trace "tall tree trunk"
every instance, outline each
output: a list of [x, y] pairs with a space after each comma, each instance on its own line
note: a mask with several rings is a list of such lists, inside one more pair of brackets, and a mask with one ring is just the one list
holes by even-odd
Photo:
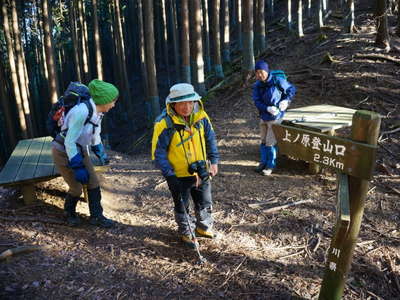
[[[267, 16], [268, 16], [270, 20], [272, 20], [274, 13], [274, 0], [267, 0]], [[310, 1], [312, 0], [308, 0]]]
[[191, 34], [190, 38], [191, 42], [191, 58], [193, 62], [194, 66], [193, 71], [193, 80], [192, 82], [200, 95], [205, 95], [204, 69], [203, 52], [202, 43], [201, 20], [201, 14], [200, 1], [190, 1], [191, 27]]
[[235, 0], [235, 4], [237, 5], [237, 41], [238, 47], [237, 45], [237, 50], [241, 51], [243, 48], [243, 36], [242, 19], [242, 12], [243, 8], [242, 1], [244, 0]]
[[287, 0], [287, 28], [288, 32], [291, 32], [292, 30], [292, 4], [291, 0]]
[[348, 11], [347, 15], [345, 19], [347, 31], [349, 33], [354, 33], [356, 32], [355, 27], [355, 23], [354, 8], [354, 4], [355, 6], [354, 0], [348, 0], [347, 3], [348, 7]]
[[182, 65], [181, 78], [183, 82], [191, 83], [190, 64], [190, 59], [189, 36], [189, 23], [188, 4], [188, 0], [181, 0], [181, 18], [182, 16], [181, 25], [181, 43], [182, 61]]
[[397, 25], [396, 32], [397, 36], [399, 36], [400, 38], [400, 0], [397, 0]]
[[[140, 66], [142, 77], [142, 82], [143, 90], [145, 98], [148, 98], [149, 96], [148, 79], [146, 65], [145, 49], [144, 32], [143, 19], [143, 15], [142, 0], [137, 0], [138, 2], [138, 9], [137, 11], [138, 15], [139, 37], [140, 59]], [[149, 109], [150, 113], [151, 109]]]
[[164, 57], [167, 73], [167, 78], [168, 86], [172, 85], [171, 84], [170, 75], [169, 60], [168, 45], [167, 26], [166, 9], [166, 5], [165, 1], [167, 0], [161, 0], [161, 6], [162, 12], [161, 17], [162, 15], [163, 33], [163, 37], [164, 53]]
[[303, 28], [303, 15], [302, 13], [303, 9], [302, 0], [298, 0], [298, 25], [297, 23], [298, 31], [297, 29], [298, 37], [300, 38], [304, 37]]
[[168, 5], [169, 11], [169, 21], [171, 25], [172, 29], [171, 33], [173, 45], [174, 53], [174, 61], [176, 76], [176, 81], [180, 81], [180, 63], [179, 48], [178, 35], [177, 20], [176, 9], [176, 5], [174, 0], [169, 0], [169, 7]]
[[230, 19], [229, 4], [229, 0], [223, 0], [223, 17], [224, 15], [223, 22], [223, 31], [222, 29], [223, 34], [222, 41], [223, 41], [222, 46], [222, 59], [223, 63], [230, 63], [231, 60], [230, 55]]
[[257, 0], [257, 7], [258, 7], [257, 12], [257, 16], [256, 37], [256, 42], [257, 48], [256, 53], [259, 54], [266, 48], [265, 35], [266, 30], [265, 25], [265, 5], [264, 0]]
[[211, 0], [211, 26], [210, 26], [212, 46], [212, 67], [214, 70], [216, 77], [220, 78], [224, 78], [224, 74], [222, 68], [220, 39], [220, 24], [219, 20], [220, 4], [220, 0]]
[[119, 0], [114, 0], [115, 16], [115, 34], [117, 49], [118, 56], [119, 68], [121, 72], [120, 77], [121, 75], [122, 92], [124, 105], [128, 112], [128, 114], [132, 112], [132, 101], [130, 93], [129, 83], [125, 61], [126, 61], [123, 35], [120, 9]]
[[[323, 5], [322, 0], [317, 0], [318, 2], [318, 28], [320, 29], [324, 27], [323, 18]], [[349, 2], [352, 1], [354, 0], [349, 0]]]
[[96, 68], [97, 76], [98, 79], [103, 80], [103, 68], [102, 64], [103, 64], [102, 60], [101, 49], [100, 35], [99, 32], [98, 20], [97, 9], [98, 11], [97, 4], [97, 0], [92, 0], [93, 14], [93, 29], [94, 39], [95, 59], [95, 64]]
[[[9, 142], [9, 148], [14, 148], [17, 142], [17, 136], [15, 130], [14, 122], [13, 121], [14, 117], [11, 110], [10, 99], [9, 99], [6, 87], [7, 87], [4, 71], [5, 69], [3, 64], [0, 60], [0, 86], [3, 88], [0, 88], [0, 100], [1, 108], [4, 113], [5, 122], [6, 126], [7, 134]], [[3, 7], [3, 5], [0, 0], [0, 3]]]
[[385, 49], [386, 53], [390, 51], [390, 40], [388, 30], [387, 12], [386, 9], [387, 9], [386, 0], [377, 0], [376, 12], [377, 28], [377, 32], [376, 37], [375, 44], [377, 47]]
[[253, 0], [243, 0], [242, 10], [243, 20], [243, 43], [244, 47], [243, 52], [243, 63], [242, 67], [244, 78], [246, 81], [254, 69], [254, 56], [253, 43], [254, 39], [253, 26]]
[[58, 83], [58, 75], [56, 71], [56, 68], [54, 56], [52, 39], [51, 32], [52, 32], [51, 27], [51, 10], [48, 6], [48, 0], [43, 0], [42, 3], [43, 22], [44, 32], [44, 41], [46, 57], [46, 63], [48, 71], [49, 77], [48, 76], [49, 94], [51, 103], [56, 103], [58, 99], [59, 92]]
[[25, 70], [26, 66], [25, 62], [20, 33], [18, 22], [18, 18], [15, 1], [11, 1], [11, 5], [12, 17], [11, 19], [14, 44], [18, 78], [18, 82], [25, 115], [29, 137], [33, 137], [36, 131], [32, 117], [31, 112], [34, 111], [32, 106], [30, 105], [29, 96], [28, 78], [26, 77]]
[[202, 9], [203, 19], [202, 17], [203, 23], [203, 27], [202, 25], [203, 31], [204, 49], [204, 53], [205, 69], [206, 73], [210, 73], [211, 71], [211, 66], [210, 45], [210, 37], [209, 26], [208, 1], [206, 0], [202, 0]]
[[77, 38], [78, 34], [78, 32], [76, 20], [76, 3], [75, 5], [76, 0], [72, 0], [69, 4], [69, 16], [71, 35], [73, 47], [73, 57], [75, 68], [75, 75], [78, 81], [80, 82], [82, 81], [81, 62], [80, 56], [81, 54], [79, 43], [80, 44]]
[[18, 112], [19, 119], [19, 123], [21, 130], [21, 134], [23, 138], [27, 138], [28, 136], [27, 121], [24, 114], [23, 102], [18, 83], [18, 78], [16, 70], [17, 70], [15, 62], [15, 49], [13, 49], [13, 43], [12, 41], [10, 27], [8, 13], [7, 9], [8, 5], [4, 1], [0, 0], [1, 8], [2, 8], [3, 26], [7, 47], [8, 57], [10, 68], [13, 89]]
[[82, 53], [82, 72], [83, 70], [82, 76], [84, 83], [88, 83], [90, 79], [89, 64], [88, 41], [87, 36], [85, 13], [85, 4], [83, 0], [78, 0], [78, 16], [80, 27], [81, 32], [80, 37]]
[[145, 52], [147, 72], [148, 76], [148, 80], [149, 94], [147, 107], [150, 108], [149, 115], [148, 124], [149, 128], [150, 128], [154, 120], [160, 113], [160, 108], [158, 91], [156, 73], [155, 52], [154, 48], [155, 44], [154, 35], [154, 29], [153, 6], [153, 2], [145, 0], [143, 3], [144, 31], [145, 35], [145, 46], [146, 52]]

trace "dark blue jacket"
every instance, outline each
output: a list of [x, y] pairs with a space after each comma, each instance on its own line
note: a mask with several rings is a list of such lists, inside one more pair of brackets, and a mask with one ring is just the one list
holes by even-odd
[[266, 82], [258, 81], [254, 84], [253, 89], [253, 99], [257, 108], [258, 108], [261, 119], [267, 121], [276, 120], [282, 118], [284, 114], [284, 111], [281, 111], [278, 115], [274, 116], [270, 114], [267, 110], [267, 106], [274, 106], [279, 108], [279, 103], [283, 100], [287, 100], [291, 101], [296, 92], [296, 88], [290, 83], [285, 79], [277, 77], [274, 79], [270, 73]]

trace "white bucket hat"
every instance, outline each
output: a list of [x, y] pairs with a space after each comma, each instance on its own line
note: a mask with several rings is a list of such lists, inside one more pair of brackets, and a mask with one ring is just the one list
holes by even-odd
[[191, 84], [187, 83], [179, 83], [174, 85], [170, 88], [170, 92], [166, 99], [166, 104], [179, 102], [192, 101], [198, 101], [202, 98], [200, 96], [197, 92], [195, 92], [194, 88]]

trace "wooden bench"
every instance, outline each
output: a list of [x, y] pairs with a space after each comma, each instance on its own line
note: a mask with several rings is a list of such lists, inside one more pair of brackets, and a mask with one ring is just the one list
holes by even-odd
[[[17, 145], [0, 174], [0, 186], [7, 187], [19, 187], [21, 190], [25, 204], [30, 204], [36, 201], [35, 188], [35, 183], [46, 181], [60, 176], [53, 162], [51, 151], [51, 143], [53, 138], [49, 136], [36, 138], [20, 140]], [[103, 171], [108, 168], [104, 166], [95, 166], [96, 171]]]
[[[285, 124], [318, 132], [334, 136], [336, 130], [343, 128], [352, 126], [352, 119], [356, 110], [344, 107], [323, 104], [321, 105], [314, 105], [290, 109], [286, 113], [281, 124]], [[310, 171], [315, 174], [319, 172], [320, 168], [318, 164], [310, 163]]]

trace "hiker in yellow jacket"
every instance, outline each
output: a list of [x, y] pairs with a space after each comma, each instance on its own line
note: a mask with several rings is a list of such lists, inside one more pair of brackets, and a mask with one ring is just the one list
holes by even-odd
[[[180, 83], [170, 87], [170, 93], [166, 100], [166, 109], [155, 121], [152, 143], [152, 159], [160, 170], [166, 179], [174, 201], [174, 208], [175, 218], [182, 241], [190, 247], [195, 247], [195, 243], [190, 234], [190, 229], [195, 228], [196, 235], [211, 238], [215, 237], [212, 230], [213, 220], [211, 213], [212, 202], [210, 177], [217, 174], [219, 157], [215, 133], [213, 129], [209, 118], [202, 105], [201, 98], [194, 90], [193, 85], [186, 83]], [[188, 213], [189, 205], [189, 195], [193, 199], [196, 218], [195, 224], [189, 224], [190, 218], [185, 218], [185, 209]]]

